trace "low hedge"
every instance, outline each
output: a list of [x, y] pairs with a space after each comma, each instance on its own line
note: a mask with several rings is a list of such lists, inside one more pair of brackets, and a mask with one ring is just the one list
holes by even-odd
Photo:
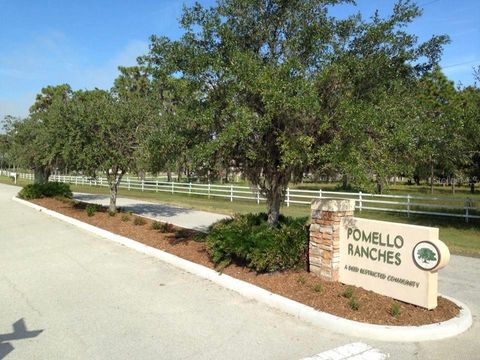
[[44, 184], [29, 184], [22, 188], [18, 195], [20, 198], [28, 200], [33, 199], [47, 197], [62, 197], [71, 198], [73, 194], [68, 184], [56, 182], [48, 182]]
[[308, 231], [307, 218], [293, 218], [281, 216], [278, 227], [269, 227], [266, 213], [255, 214], [237, 215], [230, 219], [223, 220], [212, 225], [206, 238], [207, 250], [213, 262], [218, 266], [222, 268], [233, 262], [244, 265], [258, 272], [271, 272], [295, 268], [304, 267], [307, 261], [308, 239]]

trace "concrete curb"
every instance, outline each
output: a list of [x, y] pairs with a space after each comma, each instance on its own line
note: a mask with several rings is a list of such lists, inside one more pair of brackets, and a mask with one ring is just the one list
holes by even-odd
[[330, 331], [347, 335], [383, 341], [396, 342], [412, 342], [438, 340], [455, 336], [467, 330], [472, 324], [472, 316], [470, 310], [462, 303], [455, 299], [445, 296], [461, 308], [459, 316], [444, 322], [420, 326], [389, 326], [368, 324], [346, 319], [327, 313], [318, 311], [313, 308], [273, 293], [251, 284], [224, 274], [220, 274], [216, 271], [171, 254], [88, 224], [24, 200], [14, 197], [13, 200], [58, 219], [102, 237], [143, 253], [157, 258], [169, 264], [234, 291], [246, 297], [260, 302]]

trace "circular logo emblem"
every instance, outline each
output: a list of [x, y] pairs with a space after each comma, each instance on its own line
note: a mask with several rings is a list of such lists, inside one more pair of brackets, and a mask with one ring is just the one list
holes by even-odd
[[440, 261], [440, 253], [437, 247], [432, 243], [428, 241], [421, 241], [414, 247], [412, 255], [414, 263], [416, 264], [416, 266], [423, 270], [431, 270], [437, 267]]

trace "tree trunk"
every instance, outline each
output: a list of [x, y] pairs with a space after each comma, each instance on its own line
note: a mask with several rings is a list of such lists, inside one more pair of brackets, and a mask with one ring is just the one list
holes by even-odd
[[343, 175], [342, 180], [342, 186], [343, 190], [347, 190], [349, 185], [348, 181], [348, 177], [345, 173], [345, 175]]
[[430, 174], [430, 193], [433, 194], [434, 190], [434, 165], [432, 160], [431, 159]]
[[172, 176], [170, 171], [167, 171], [167, 181], [170, 182], [172, 181]]
[[110, 184], [110, 196], [109, 211], [114, 213], [117, 212], [116, 202], [117, 198], [118, 189], [118, 185], [115, 180]]
[[225, 169], [225, 174], [224, 183], [228, 183], [229, 181], [229, 170], [228, 165]]
[[377, 180], [377, 193], [379, 194], [383, 194], [383, 184], [381, 180]]
[[451, 188], [452, 194], [455, 194], [455, 178], [452, 177], [451, 180]]
[[113, 173], [109, 173], [107, 170], [107, 177], [109, 185], [110, 193], [109, 211], [112, 212], [117, 212], [116, 200], [117, 200], [118, 189], [123, 173], [123, 172], [118, 171]]
[[470, 180], [470, 191], [473, 195], [475, 192], [475, 182], [472, 177]]
[[34, 168], [34, 183], [37, 184], [43, 184], [47, 183], [50, 175], [50, 169], [47, 167], [43, 166], [39, 166]]
[[267, 200], [267, 204], [268, 224], [271, 226], [277, 226], [279, 220], [280, 212], [280, 207], [283, 200], [283, 188], [280, 186], [273, 186], [266, 194]]

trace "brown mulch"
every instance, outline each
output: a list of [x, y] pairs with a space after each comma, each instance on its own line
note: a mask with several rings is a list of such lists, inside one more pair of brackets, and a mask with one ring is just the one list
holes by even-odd
[[[268, 274], [258, 274], [244, 267], [233, 264], [223, 269], [224, 273], [312, 307], [338, 316], [362, 322], [387, 325], [421, 325], [435, 323], [450, 319], [458, 315], [460, 308], [446, 298], [438, 297], [438, 306], [433, 310], [429, 310], [389, 298], [361, 288], [354, 287], [353, 293], [360, 306], [358, 310], [352, 310], [349, 304], [349, 299], [342, 295], [349, 286], [336, 282], [326, 282], [321, 280], [316, 276], [304, 270], [287, 271]], [[134, 225], [133, 221], [135, 216], [130, 214], [128, 221], [122, 221], [123, 213], [119, 213], [112, 217], [103, 209], [91, 217], [87, 216], [82, 204], [75, 206], [73, 201], [49, 198], [35, 199], [31, 202], [85, 222], [143, 243], [213, 269], [215, 265], [210, 261], [204, 242], [196, 240], [194, 231], [172, 227], [171, 232], [165, 233], [151, 229], [152, 220], [146, 219], [145, 225]], [[390, 314], [393, 302], [399, 303], [400, 313], [396, 318]]]

